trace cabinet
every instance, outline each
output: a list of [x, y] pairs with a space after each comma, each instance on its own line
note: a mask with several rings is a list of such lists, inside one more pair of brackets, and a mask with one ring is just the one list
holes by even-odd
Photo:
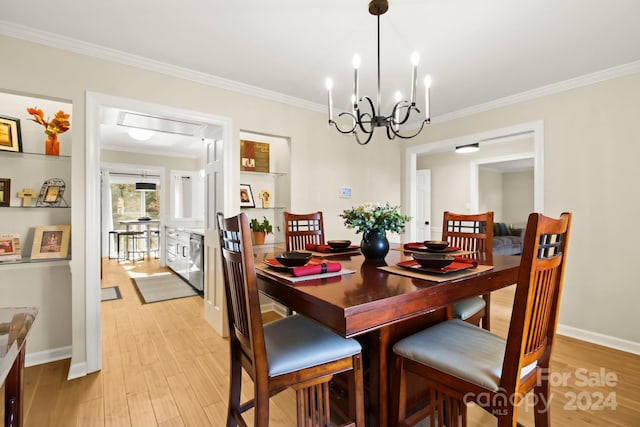
[[166, 265], [170, 268], [177, 274], [187, 281], [189, 280], [189, 258], [190, 234], [182, 230], [169, 226], [165, 226], [166, 240]]
[[[2, 115], [19, 121], [22, 152], [17, 152], [0, 150], [0, 178], [10, 180], [9, 206], [0, 206], [0, 234], [18, 234], [22, 259], [17, 263], [29, 263], [36, 226], [55, 225], [67, 225], [71, 223], [71, 196], [72, 192], [71, 171], [71, 130], [59, 135], [61, 151], [61, 156], [51, 156], [43, 154], [46, 137], [44, 127], [29, 120], [30, 116], [25, 109], [29, 107], [37, 107], [45, 111], [45, 119], [52, 117], [59, 109], [72, 114], [72, 105], [69, 103], [0, 92], [0, 103], [3, 107]], [[45, 181], [54, 178], [64, 180], [63, 203], [59, 206], [35, 206], [38, 195]], [[17, 196], [26, 189], [31, 189], [35, 195], [28, 206], [22, 206], [23, 199]], [[11, 261], [0, 262], [0, 268], [9, 263], [16, 263]]]

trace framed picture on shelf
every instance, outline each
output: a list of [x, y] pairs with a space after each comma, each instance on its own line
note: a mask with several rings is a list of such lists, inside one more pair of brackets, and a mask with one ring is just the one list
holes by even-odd
[[11, 180], [7, 178], [0, 178], [0, 206], [10, 206], [11, 188]]
[[240, 184], [240, 207], [247, 207], [254, 208], [255, 204], [253, 196], [250, 185], [246, 184]]
[[21, 259], [20, 240], [18, 234], [0, 234], [0, 262], [9, 261], [16, 261]]
[[57, 178], [51, 178], [44, 183], [41, 189], [36, 202], [36, 206], [61, 207], [68, 207], [63, 197], [66, 186], [64, 180]]
[[35, 228], [31, 257], [32, 260], [45, 259], [66, 259], [68, 255], [70, 236], [70, 225], [42, 225]]
[[22, 152], [22, 146], [20, 124], [20, 120], [12, 117], [0, 116], [0, 150], [5, 151]]

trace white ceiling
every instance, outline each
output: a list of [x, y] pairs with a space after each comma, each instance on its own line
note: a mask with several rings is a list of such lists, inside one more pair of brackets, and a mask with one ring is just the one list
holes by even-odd
[[[314, 2], [295, 0], [198, 0], [139, 2], [127, 0], [56, 0], [4, 1], [0, 26], [0, 33], [22, 37], [32, 31], [42, 40], [58, 34], [58, 45], [66, 46], [82, 40], [83, 50], [109, 49], [110, 56], [122, 52], [228, 80], [297, 99], [319, 108], [326, 103], [325, 79], [331, 76], [334, 81], [334, 103], [336, 108], [347, 108], [352, 82], [351, 57], [357, 52], [361, 57], [361, 95], [375, 96], [376, 62], [376, 18], [367, 12], [367, 0], [326, 0]], [[434, 118], [509, 96], [640, 60], [640, 0], [390, 0], [389, 11], [381, 17], [382, 96], [383, 106], [397, 88], [408, 95], [411, 73], [409, 57], [414, 50], [421, 54], [419, 76], [432, 75], [431, 110]]]

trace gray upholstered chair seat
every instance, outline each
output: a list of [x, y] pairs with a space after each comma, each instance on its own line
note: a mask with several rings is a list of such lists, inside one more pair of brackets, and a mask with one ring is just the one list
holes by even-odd
[[[506, 343], [505, 340], [485, 330], [458, 319], [454, 319], [436, 325], [414, 334], [397, 342], [393, 348], [394, 352], [403, 357], [436, 369], [493, 391], [497, 391], [499, 386]], [[535, 368], [535, 363], [522, 369], [520, 377], [523, 377]]]
[[299, 315], [294, 315], [266, 324], [264, 328], [265, 344], [268, 362], [269, 376], [276, 376], [292, 372], [355, 355], [361, 352], [361, 345], [357, 340], [343, 338], [321, 325], [309, 319]]
[[453, 312], [454, 318], [466, 320], [475, 314], [484, 309], [486, 305], [486, 301], [481, 297], [472, 297], [458, 302], [454, 304], [453, 308]]

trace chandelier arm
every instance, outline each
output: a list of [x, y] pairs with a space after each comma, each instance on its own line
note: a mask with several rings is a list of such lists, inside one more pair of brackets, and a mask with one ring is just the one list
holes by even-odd
[[358, 144], [361, 145], [365, 145], [369, 143], [372, 138], [373, 132], [373, 128], [372, 131], [366, 134], [368, 135], [366, 139], [367, 140], [362, 141], [359, 136], [357, 132], [355, 130], [353, 133]]
[[[370, 97], [366, 96], [362, 98], [361, 97], [361, 101], [366, 101], [369, 105], [370, 110], [371, 108], [371, 113], [366, 112], [361, 114], [359, 106], [356, 110], [357, 116], [356, 120], [357, 124], [363, 132], [368, 134], [373, 133], [374, 127], [373, 123], [373, 119], [376, 115], [376, 111], [374, 107], [373, 102]], [[367, 130], [364, 126], [364, 124], [369, 124], [370, 128]], [[369, 117], [368, 121], [362, 119]]]
[[[347, 134], [352, 133], [355, 129], [356, 125], [354, 124], [349, 130], [345, 130], [341, 129], [336, 121], [331, 121], [331, 122], [340, 133]], [[341, 117], [345, 115], [349, 116], [353, 119], [355, 119], [355, 116], [351, 113], [347, 112], [343, 112], [338, 115], [338, 117]]]
[[427, 121], [429, 120], [425, 120], [421, 122], [421, 126], [420, 127], [414, 134], [410, 135], [402, 135], [391, 127], [388, 127], [388, 131], [390, 129], [393, 133], [396, 136], [402, 139], [410, 139], [418, 135], [423, 129], [425, 124], [430, 122]]

